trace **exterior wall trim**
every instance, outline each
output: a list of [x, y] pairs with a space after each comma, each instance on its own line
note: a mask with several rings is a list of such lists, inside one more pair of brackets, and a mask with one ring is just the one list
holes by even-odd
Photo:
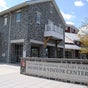
[[20, 39], [16, 40], [11, 40], [11, 43], [23, 43], [24, 41], [24, 39]]

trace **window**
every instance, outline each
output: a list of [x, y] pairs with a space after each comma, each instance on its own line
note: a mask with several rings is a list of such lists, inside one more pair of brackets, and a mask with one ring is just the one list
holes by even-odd
[[[53, 21], [49, 20], [48, 19], [48, 22], [49, 32], [50, 30], [53, 31], [53, 27], [54, 27]], [[54, 28], [54, 30], [55, 30], [55, 29]]]
[[39, 24], [40, 24], [41, 18], [41, 13], [39, 12], [37, 12], [36, 17], [36, 23]]
[[72, 29], [72, 33], [75, 33], [75, 29]]
[[72, 58], [72, 51], [70, 50], [66, 50], [65, 53], [65, 58]]
[[16, 17], [16, 22], [20, 22], [21, 18], [21, 12], [17, 12]]
[[32, 47], [31, 50], [31, 56], [34, 57], [39, 57], [39, 48], [37, 47]]
[[7, 17], [4, 17], [4, 25], [7, 25]]

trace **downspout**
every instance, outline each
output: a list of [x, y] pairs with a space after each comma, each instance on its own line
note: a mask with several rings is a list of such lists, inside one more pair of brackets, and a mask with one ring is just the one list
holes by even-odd
[[11, 17], [12, 19], [11, 13], [8, 14], [10, 15], [9, 22], [9, 28], [8, 33], [9, 31], [8, 36], [8, 56], [7, 63], [10, 63], [10, 44], [11, 46], [10, 41], [10, 37], [11, 25]]

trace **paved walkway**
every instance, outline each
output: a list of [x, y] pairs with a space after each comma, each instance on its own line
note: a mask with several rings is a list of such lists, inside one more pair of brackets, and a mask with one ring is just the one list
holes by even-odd
[[88, 88], [86, 86], [80, 85], [72, 84], [61, 82], [50, 80], [45, 79], [41, 78], [34, 77], [28, 76], [27, 76], [20, 74], [19, 70], [20, 72], [20, 67], [18, 66], [12, 65], [0, 64], [0, 88]]

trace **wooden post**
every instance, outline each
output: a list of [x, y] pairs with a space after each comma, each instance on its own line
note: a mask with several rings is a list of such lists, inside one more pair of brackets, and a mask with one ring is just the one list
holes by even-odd
[[59, 44], [61, 40], [55, 40], [55, 58], [58, 58], [58, 44]]
[[50, 37], [45, 37], [44, 40], [44, 48], [46, 48], [47, 44], [47, 42], [52, 38]]

